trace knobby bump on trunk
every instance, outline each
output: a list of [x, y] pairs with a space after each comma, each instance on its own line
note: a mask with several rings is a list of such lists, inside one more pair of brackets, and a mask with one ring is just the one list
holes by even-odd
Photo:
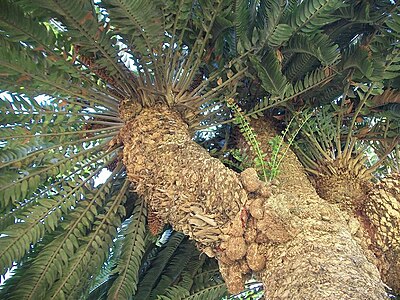
[[262, 280], [268, 299], [384, 299], [386, 294], [378, 270], [367, 258], [362, 248], [352, 237], [348, 223], [348, 216], [342, 213], [338, 207], [320, 198], [306, 176], [294, 153], [290, 151], [282, 166], [278, 185], [265, 184], [258, 179], [254, 170], [249, 169], [239, 174], [227, 168], [218, 160], [210, 156], [208, 152], [192, 141], [187, 126], [178, 113], [161, 106], [143, 110], [139, 115], [128, 121], [120, 134], [124, 145], [124, 160], [130, 181], [135, 184], [137, 193], [145, 198], [149, 207], [159, 219], [172, 225], [175, 230], [183, 232], [196, 242], [198, 247], [206, 254], [217, 259], [223, 276], [230, 292], [235, 293], [243, 289], [244, 281], [253, 274]]

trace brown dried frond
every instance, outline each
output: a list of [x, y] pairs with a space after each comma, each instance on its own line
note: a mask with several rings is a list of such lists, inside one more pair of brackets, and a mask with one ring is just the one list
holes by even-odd
[[164, 223], [157, 215], [152, 209], [148, 209], [148, 213], [147, 220], [149, 230], [152, 235], [155, 236], [159, 235], [162, 231], [164, 227], [165, 224]]
[[116, 82], [114, 78], [107, 73], [105, 67], [100, 67], [98, 66], [93, 58], [81, 54], [79, 57], [80, 62], [84, 65], [91, 71], [107, 83], [111, 85], [115, 85]]

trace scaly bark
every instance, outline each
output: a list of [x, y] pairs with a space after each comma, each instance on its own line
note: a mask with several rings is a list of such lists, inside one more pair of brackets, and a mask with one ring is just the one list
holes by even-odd
[[384, 299], [386, 295], [376, 267], [367, 260], [361, 248], [351, 236], [345, 218], [338, 208], [321, 199], [307, 179], [300, 164], [291, 151], [282, 168], [279, 185], [276, 190], [258, 180], [253, 169], [238, 174], [230, 170], [191, 140], [185, 123], [178, 114], [164, 107], [158, 107], [151, 109], [144, 109], [135, 119], [128, 121], [121, 135], [124, 145], [124, 160], [129, 178], [136, 186], [137, 192], [144, 197], [157, 217], [170, 224], [177, 230], [189, 235], [207, 255], [218, 258], [221, 271], [231, 292], [242, 290], [245, 277], [253, 273], [264, 281], [267, 299]]
[[[331, 184], [330, 189], [331, 193], [328, 198], [330, 205], [321, 200], [313, 185], [309, 180], [301, 164], [294, 153], [289, 149], [281, 165], [277, 179], [278, 184], [276, 193], [282, 195], [294, 195], [299, 199], [313, 199], [315, 204], [310, 203], [306, 204], [300, 202], [296, 203], [297, 208], [305, 205], [305, 209], [309, 214], [313, 213], [317, 213], [311, 222], [318, 220], [318, 212], [320, 212], [323, 220], [329, 219], [329, 216], [333, 216], [335, 224], [330, 224], [325, 228], [339, 226], [346, 230], [347, 239], [350, 239], [349, 232], [352, 237], [352, 242], [357, 244], [356, 248], [361, 248], [363, 265], [373, 269], [374, 276], [376, 276], [376, 267], [371, 266], [377, 262], [372, 252], [369, 250], [364, 238], [366, 234], [362, 229], [360, 222], [357, 217], [345, 210], [341, 210], [341, 206], [338, 202], [335, 192], [335, 185]], [[262, 119], [253, 120], [251, 124], [257, 135], [257, 139], [263, 147], [264, 153], [269, 153], [273, 150], [268, 146], [269, 142], [277, 133], [272, 122]], [[314, 253], [305, 251], [298, 254], [298, 261], [306, 260], [311, 261]], [[329, 233], [316, 238], [322, 242], [322, 239], [327, 238], [326, 243], [326, 247], [335, 247], [334, 244], [338, 245], [337, 241], [333, 241], [329, 239]], [[340, 194], [344, 199], [348, 200], [351, 193], [347, 184], [347, 190], [343, 189], [346, 193]], [[319, 257], [321, 265], [323, 265], [324, 256], [330, 257], [331, 253], [324, 254], [322, 250]], [[338, 263], [338, 267], [340, 270], [337, 274], [341, 273], [346, 274], [346, 271], [339, 268], [347, 265]], [[335, 210], [334, 214], [325, 212], [329, 207]], [[246, 144], [243, 140], [240, 144], [242, 149], [246, 149]], [[324, 280], [323, 270], [320, 279], [316, 278], [316, 280]], [[336, 300], [336, 297], [333, 292], [332, 298]], [[360, 184], [360, 189], [365, 190]], [[307, 235], [304, 241], [307, 243]], [[366, 263], [365, 259], [370, 262]], [[365, 295], [366, 299], [370, 298]], [[339, 234], [338, 230], [335, 234]], [[350, 247], [348, 243], [346, 247]], [[330, 246], [327, 245], [332, 242]], [[333, 229], [327, 229], [328, 231]]]
[[[361, 158], [354, 160], [350, 159], [327, 162], [323, 169], [330, 171], [319, 175], [315, 181], [316, 190], [319, 196], [330, 203], [337, 205], [345, 218], [353, 238], [362, 248], [365, 255], [371, 263], [377, 266], [381, 274], [383, 281], [397, 293], [400, 293], [400, 175], [392, 174], [374, 186], [366, 177], [365, 167], [359, 163]], [[272, 126], [264, 120], [257, 120], [252, 123], [255, 131], [258, 135], [258, 139], [262, 145], [268, 145], [268, 141], [277, 133], [273, 130], [265, 131], [265, 126]], [[296, 161], [288, 157], [283, 165], [279, 179], [285, 184], [281, 187], [287, 189], [287, 182], [296, 183], [296, 178], [287, 178], [288, 174], [300, 174], [296, 170], [292, 170], [287, 161]], [[306, 186], [310, 189], [309, 180], [304, 177], [305, 173], [297, 179], [303, 182], [307, 182]], [[300, 187], [292, 186], [292, 190], [296, 192]]]
[[367, 182], [351, 175], [350, 169], [348, 174], [344, 173], [342, 179], [338, 176], [328, 175], [322, 176], [316, 180], [318, 186], [317, 189], [321, 197], [332, 203], [336, 202], [342, 210], [347, 212], [352, 216], [353, 226], [356, 230], [353, 233], [355, 238], [368, 254], [368, 259], [377, 266], [385, 283], [397, 293], [400, 293], [400, 188], [399, 175], [393, 174], [376, 185], [372, 186], [371, 182]]
[[376, 255], [379, 256], [381, 263], [379, 267], [384, 281], [387, 284], [398, 293], [400, 293], [400, 174], [391, 174], [373, 187], [368, 193], [368, 198], [365, 203], [363, 212], [368, 220], [371, 228], [370, 233]]
[[370, 182], [356, 176], [349, 167], [346, 172], [342, 172], [341, 177], [330, 174], [320, 176], [316, 181], [317, 185], [317, 190], [320, 196], [330, 202], [336, 202], [342, 210], [346, 211], [353, 216], [358, 228], [354, 233], [356, 239], [366, 252], [371, 253], [367, 256], [378, 268], [385, 283], [397, 293], [400, 293], [400, 180], [400, 176], [397, 174], [390, 175], [380, 182], [374, 185]]

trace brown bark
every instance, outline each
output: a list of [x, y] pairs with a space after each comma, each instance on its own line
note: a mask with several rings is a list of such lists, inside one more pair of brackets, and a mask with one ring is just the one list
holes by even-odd
[[[351, 233], [354, 239], [362, 248], [364, 253], [370, 262], [377, 266], [385, 283], [397, 293], [400, 293], [400, 174], [393, 174], [374, 186], [366, 177], [366, 168], [350, 160], [348, 161], [331, 161], [326, 169], [332, 171], [315, 178], [315, 184], [318, 195], [329, 202], [338, 206], [346, 220]], [[277, 133], [273, 130], [265, 131], [265, 126], [271, 126], [264, 120], [258, 120], [252, 123], [262, 145], [268, 145], [268, 141]], [[288, 174], [299, 173], [287, 168], [288, 161], [295, 161], [288, 158], [282, 168], [281, 178]], [[286, 178], [282, 182], [295, 181]], [[301, 181], [308, 181], [303, 176]]]
[[124, 144], [124, 160], [130, 180], [136, 184], [137, 192], [145, 197], [149, 205], [159, 218], [191, 237], [205, 253], [218, 259], [221, 271], [231, 292], [242, 290], [245, 277], [252, 273], [262, 278], [268, 299], [385, 299], [385, 292], [376, 267], [367, 260], [361, 248], [351, 236], [346, 218], [337, 207], [321, 199], [310, 184], [294, 154], [290, 151], [281, 169], [280, 183], [276, 188], [260, 182], [251, 168], [240, 175], [230, 170], [191, 140], [186, 125], [178, 114], [162, 107], [144, 110], [134, 120], [128, 121], [121, 134]]
[[367, 200], [364, 206], [364, 213], [369, 222], [371, 239], [373, 240], [374, 251], [379, 258], [380, 263], [379, 268], [381, 272], [384, 282], [390, 286], [395, 292], [400, 293], [400, 174], [391, 174], [377, 184], [369, 191]]
[[351, 169], [347, 174], [343, 172], [342, 177], [330, 175], [323, 175], [316, 179], [317, 186], [317, 190], [320, 196], [330, 202], [336, 202], [342, 210], [346, 211], [352, 216], [357, 225], [357, 231], [353, 232], [355, 238], [368, 254], [368, 259], [377, 266], [381, 274], [383, 281], [397, 293], [400, 293], [400, 176], [397, 174], [390, 175], [380, 182], [374, 185], [351, 174]]

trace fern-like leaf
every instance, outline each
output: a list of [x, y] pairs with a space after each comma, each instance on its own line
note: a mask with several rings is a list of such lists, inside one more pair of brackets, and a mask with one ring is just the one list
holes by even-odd
[[152, 264], [152, 266], [146, 273], [142, 280], [140, 281], [137, 292], [132, 299], [147, 299], [165, 267], [176, 250], [183, 240], [184, 239], [184, 235], [180, 233], [173, 233], [169, 240], [165, 246], [165, 248], [160, 251]]
[[143, 0], [136, 1], [122, 0], [107, 0], [101, 1], [100, 5], [106, 9], [110, 13], [111, 22], [116, 28], [116, 32], [129, 37], [135, 48], [135, 52], [139, 53], [144, 56], [152, 55], [153, 50], [158, 49], [162, 43], [166, 28], [162, 26], [163, 17], [161, 9], [156, 5], [157, 1], [151, 1], [151, 2]]
[[339, 0], [305, 0], [300, 3], [288, 17], [287, 23], [294, 29], [293, 33], [302, 32], [310, 34], [310, 33], [314, 33], [322, 29], [322, 27], [327, 25], [337, 20], [337, 18], [334, 14], [335, 10], [345, 6], [344, 2]]
[[[106, 201], [103, 212], [93, 216], [93, 227], [89, 235], [83, 238], [84, 243], [76, 252], [69, 262], [68, 268], [63, 275], [53, 286], [49, 293], [51, 299], [56, 299], [69, 296], [74, 298], [82, 293], [82, 289], [86, 287], [90, 280], [92, 274], [96, 274], [100, 269], [100, 267], [109, 254], [109, 250], [117, 233], [117, 229], [121, 224], [121, 217], [125, 215], [125, 209], [121, 205], [126, 199], [125, 194], [129, 186], [129, 182], [125, 181], [122, 187], [116, 193], [109, 195], [109, 199], [103, 199]], [[88, 217], [88, 208], [85, 213]]]
[[329, 39], [329, 37], [323, 34], [309, 35], [301, 34], [297, 34], [290, 39], [288, 45], [284, 48], [283, 53], [289, 52], [308, 54], [317, 58], [324, 66], [329, 65], [334, 63], [340, 57], [340, 53], [337, 45], [332, 43]]
[[265, 90], [267, 92], [274, 96], [279, 97], [283, 96], [284, 93], [291, 89], [291, 85], [290, 85], [285, 77], [282, 73], [280, 64], [276, 55], [274, 52], [270, 51], [265, 56], [263, 59], [264, 64], [255, 56], [250, 56], [250, 59], [261, 81], [262, 86]]
[[145, 227], [146, 210], [144, 200], [140, 198], [136, 201], [134, 210], [129, 224], [123, 232], [125, 239], [121, 252], [121, 256], [116, 268], [113, 273], [117, 274], [116, 278], [108, 292], [108, 299], [127, 299], [136, 292], [139, 279], [139, 271], [142, 258], [144, 253]]

